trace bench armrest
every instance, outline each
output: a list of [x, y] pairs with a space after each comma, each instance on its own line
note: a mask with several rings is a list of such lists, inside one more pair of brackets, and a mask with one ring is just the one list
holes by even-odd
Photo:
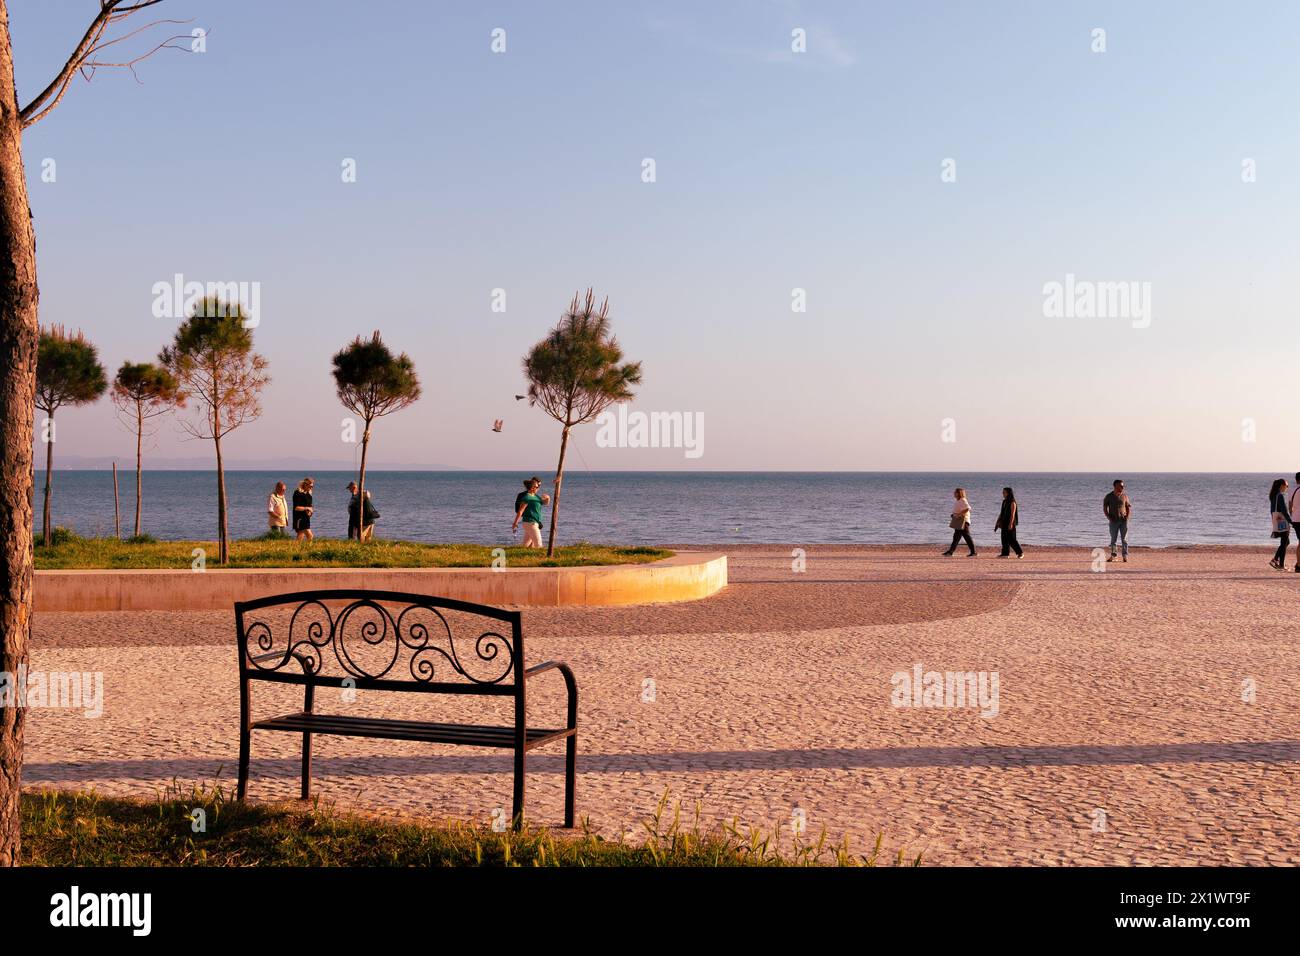
[[524, 673], [526, 677], [531, 677], [552, 669], [558, 669], [572, 679], [572, 672], [568, 665], [562, 662], [554, 661], [547, 661], [526, 669]]
[[576, 729], [577, 711], [577, 690], [575, 677], [570, 667], [565, 662], [547, 661], [524, 670], [522, 677], [526, 680], [551, 670], [558, 670], [564, 679], [566, 685], [568, 697], [568, 729]]
[[[267, 660], [283, 658], [282, 652], [273, 651], [249, 658], [249, 663], [259, 663]], [[298, 661], [305, 674], [311, 673], [311, 670], [308, 658], [304, 655], [297, 651], [292, 651], [291, 656]]]

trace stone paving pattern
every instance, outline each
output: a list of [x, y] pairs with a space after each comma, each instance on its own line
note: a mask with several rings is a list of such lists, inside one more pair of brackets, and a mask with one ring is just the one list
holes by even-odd
[[[882, 830], [886, 848], [922, 854], [928, 864], [1294, 864], [1300, 861], [1300, 669], [1297, 657], [1300, 575], [1270, 570], [1265, 548], [1140, 549], [1098, 574], [1086, 549], [1028, 549], [1024, 561], [940, 556], [935, 548], [809, 546], [803, 574], [792, 571], [791, 546], [729, 546], [731, 583], [722, 594], [686, 605], [524, 610], [528, 663], [560, 658], [575, 667], [581, 689], [578, 812], [604, 833], [637, 829], [666, 790], [709, 821], [734, 819], [788, 835], [792, 809], [803, 808], [809, 828], [866, 850]], [[33, 710], [27, 725], [26, 786], [92, 787], [104, 794], [151, 794], [171, 783], [234, 782], [238, 704], [233, 618], [229, 612], [38, 614], [33, 668], [105, 672], [106, 712], [92, 721], [73, 711]], [[488, 820], [495, 807], [509, 807], [512, 765], [506, 752], [320, 736], [315, 743], [315, 792], [340, 805], [428, 819]], [[893, 707], [891, 675], [920, 663], [925, 670], [997, 672], [1000, 712], [990, 720], [972, 708]], [[404, 717], [507, 721], [507, 702], [360, 693], [356, 704], [333, 707], [323, 691], [318, 707]], [[255, 733], [250, 798], [279, 799], [297, 796], [297, 736]], [[536, 824], [559, 824], [562, 810], [562, 744], [530, 754], [527, 811]], [[548, 726], [564, 714], [560, 680], [541, 679], [530, 693], [530, 722]], [[301, 702], [289, 688], [258, 687], [255, 714], [290, 712]], [[655, 702], [641, 701], [645, 678], [655, 680]]]

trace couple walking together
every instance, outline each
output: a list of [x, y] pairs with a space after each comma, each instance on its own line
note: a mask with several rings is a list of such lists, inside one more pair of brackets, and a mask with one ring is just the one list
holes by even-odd
[[[994, 530], [1000, 531], [1002, 549], [999, 557], [1007, 558], [1013, 550], [1018, 558], [1023, 558], [1023, 551], [1017, 539], [1017, 530], [1019, 518], [1019, 507], [1012, 487], [1003, 487], [1002, 500], [998, 518]], [[962, 540], [967, 544], [969, 557], [975, 557], [977, 553], [970, 531], [972, 510], [964, 489], [959, 487], [954, 490], [954, 501], [949, 526], [953, 531], [952, 544], [943, 554], [951, 557]]]

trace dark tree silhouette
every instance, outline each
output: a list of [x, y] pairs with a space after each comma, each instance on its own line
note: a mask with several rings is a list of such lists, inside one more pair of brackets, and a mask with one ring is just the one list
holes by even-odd
[[107, 388], [105, 370], [99, 362], [96, 348], [79, 332], [69, 333], [61, 326], [54, 326], [40, 332], [37, 362], [36, 407], [45, 412], [47, 419], [42, 428], [42, 438], [46, 445], [46, 463], [42, 528], [43, 545], [51, 545], [51, 504], [56, 413], [59, 408], [92, 403], [100, 398]]
[[358, 336], [352, 343], [334, 355], [332, 362], [338, 398], [345, 407], [363, 419], [364, 426], [358, 482], [358, 500], [364, 510], [365, 476], [368, 448], [371, 437], [371, 424], [377, 418], [404, 409], [419, 399], [422, 391], [412, 361], [405, 352], [395, 357], [382, 340], [379, 331], [375, 331], [369, 341]]
[[641, 382], [641, 362], [622, 364], [623, 354], [610, 329], [607, 297], [597, 309], [590, 287], [582, 303], [576, 293], [568, 310], [554, 329], [531, 349], [523, 361], [523, 370], [528, 383], [529, 404], [539, 406], [563, 426], [556, 474], [547, 549], [548, 556], [553, 555], [565, 459], [570, 431], [574, 426], [591, 421], [610, 405], [633, 398], [632, 386]]

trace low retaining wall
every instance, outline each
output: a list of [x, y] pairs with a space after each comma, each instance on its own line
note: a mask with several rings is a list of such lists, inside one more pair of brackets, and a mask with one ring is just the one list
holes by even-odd
[[490, 605], [549, 606], [601, 606], [684, 601], [705, 598], [727, 585], [727, 555], [714, 552], [679, 552], [671, 558], [651, 563], [586, 567], [492, 569], [480, 568], [325, 568], [170, 570], [41, 570], [35, 574], [35, 611], [229, 610], [235, 602], [278, 593], [333, 588], [364, 588], [428, 594]]

